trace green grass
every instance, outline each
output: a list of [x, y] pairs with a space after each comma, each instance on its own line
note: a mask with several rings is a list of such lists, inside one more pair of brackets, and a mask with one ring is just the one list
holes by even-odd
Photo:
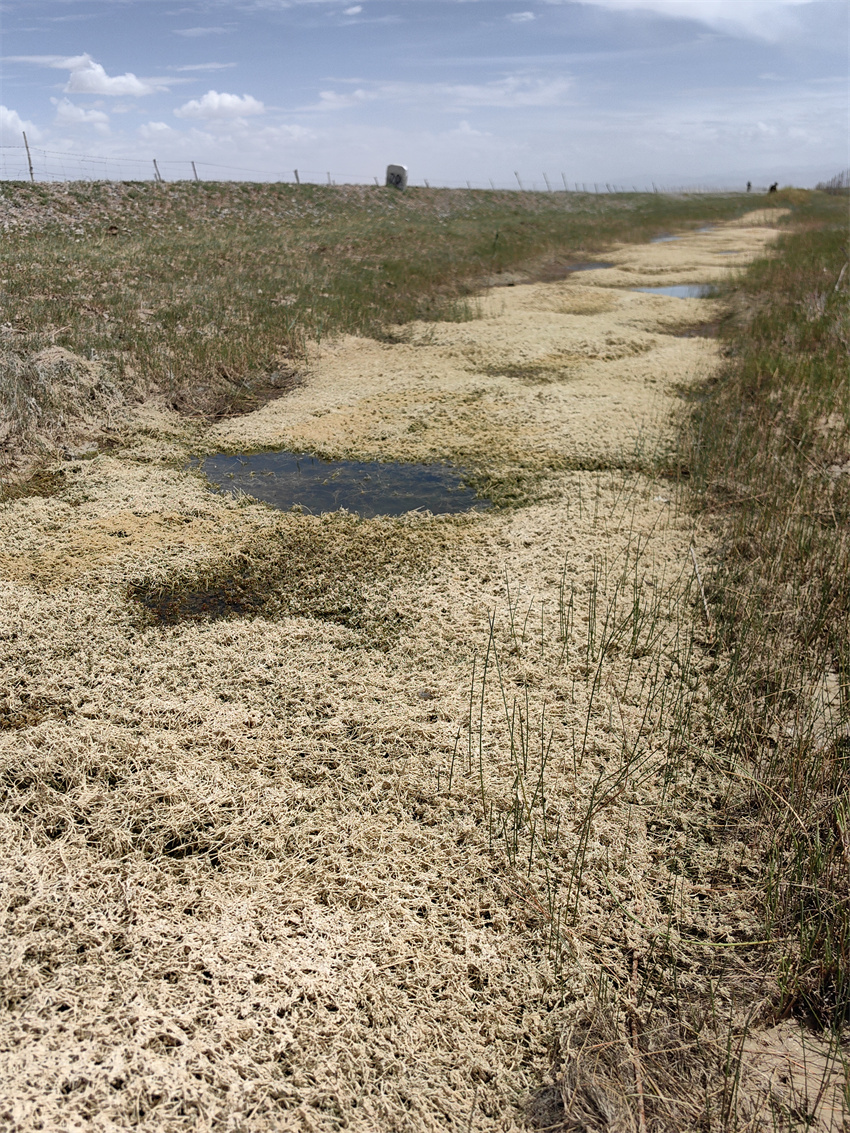
[[54, 420], [61, 411], [25, 363], [46, 346], [57, 345], [105, 365], [107, 377], [124, 393], [166, 392], [176, 409], [208, 417], [245, 410], [289, 386], [304, 362], [307, 344], [344, 332], [380, 336], [392, 325], [422, 318], [460, 319], [472, 316], [471, 299], [483, 279], [512, 268], [537, 269], [556, 258], [586, 258], [616, 240], [641, 241], [661, 233], [737, 216], [758, 202], [743, 196], [702, 196], [546, 194], [413, 189], [403, 194], [380, 188], [203, 183], [104, 183], [49, 186], [7, 183], [0, 188], [0, 212], [13, 221], [0, 250], [0, 281], [6, 325], [0, 395], [8, 416], [20, 420], [22, 429]]
[[819, 193], [797, 210], [795, 230], [781, 239], [776, 257], [755, 262], [730, 295], [736, 313], [721, 331], [727, 359], [694, 414], [688, 439], [691, 486], [716, 539], [715, 558], [706, 589], [716, 629], [717, 687], [729, 714], [725, 747], [753, 779], [748, 813], [739, 816], [762, 850], [763, 870], [756, 882], [768, 931], [776, 940], [783, 996], [780, 1012], [795, 1012], [822, 1026], [839, 1026], [850, 1018], [850, 434], [848, 229], [846, 202]]

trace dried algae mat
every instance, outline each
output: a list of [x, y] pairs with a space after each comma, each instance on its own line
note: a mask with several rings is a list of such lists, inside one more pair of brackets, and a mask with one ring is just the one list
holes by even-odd
[[[13, 1130], [406, 1130], [625, 1129], [689, 1124], [724, 1088], [677, 1054], [670, 1007], [647, 993], [651, 969], [677, 963], [680, 995], [701, 997], [715, 969], [717, 1017], [736, 1022], [736, 985], [747, 973], [726, 960], [759, 932], [726, 883], [747, 866], [748, 847], [712, 827], [722, 775], [710, 757], [703, 674], [713, 661], [698, 628], [701, 606], [693, 583], [691, 518], [649, 468], [670, 442], [684, 389], [711, 372], [714, 344], [676, 332], [715, 317], [716, 303], [631, 293], [627, 286], [722, 279], [731, 240], [743, 263], [775, 235], [754, 223], [608, 255], [618, 266], [580, 279], [490, 292], [473, 323], [418, 325], [397, 344], [345, 339], [315, 352], [308, 381], [291, 395], [208, 432], [207, 449], [285, 446], [359, 459], [458, 460], [499, 484], [532, 484], [536, 500], [523, 508], [451, 517], [411, 515], [400, 520], [285, 514], [216, 493], [173, 461], [192, 441], [175, 415], [149, 407], [128, 423], [120, 449], [56, 467], [52, 493], [13, 500], [0, 509], [0, 781], [2, 788], [3, 995], [1, 1128]], [[758, 1125], [772, 1085], [745, 1073], [738, 1103]], [[700, 965], [683, 945], [705, 941]], [[703, 1042], [725, 1033], [705, 1020]]]

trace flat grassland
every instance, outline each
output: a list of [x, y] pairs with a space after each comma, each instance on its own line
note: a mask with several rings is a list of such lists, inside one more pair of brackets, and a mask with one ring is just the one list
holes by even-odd
[[[846, 236], [842, 205], [820, 194], [680, 199], [190, 184], [3, 188], [1, 397], [5, 503], [0, 503], [0, 766], [3, 898], [2, 1128], [21, 1130], [706, 1130], [847, 1130], [848, 902], [848, 609], [850, 482]], [[459, 515], [382, 517], [274, 511], [249, 497], [214, 492], [188, 461], [199, 455], [283, 448], [345, 459], [457, 464], [496, 507]], [[708, 283], [712, 296], [681, 299], [634, 289]]]

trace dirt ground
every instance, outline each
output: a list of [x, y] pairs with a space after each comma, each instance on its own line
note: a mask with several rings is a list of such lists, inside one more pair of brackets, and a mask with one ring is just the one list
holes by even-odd
[[[304, 385], [254, 413], [205, 428], [152, 405], [126, 417], [111, 451], [55, 464], [49, 490], [0, 507], [0, 766], [4, 795], [1, 852], [4, 905], [1, 1128], [12, 1130], [404, 1130], [633, 1129], [645, 1101], [650, 1128], [672, 1128], [654, 1107], [653, 1059], [664, 1044], [649, 986], [654, 953], [697, 938], [709, 957], [745, 952], [760, 927], [726, 882], [746, 869], [751, 846], [710, 834], [720, 777], [710, 758], [703, 674], [713, 659], [692, 637], [702, 612], [690, 548], [701, 558], [700, 535], [670, 484], [648, 470], [670, 446], [689, 390], [716, 365], [716, 343], [687, 330], [718, 318], [718, 302], [647, 295], [629, 287], [712, 282], [760, 253], [777, 234], [760, 214], [665, 243], [613, 248], [613, 268], [483, 294], [475, 321], [411, 326], [386, 342], [347, 338], [315, 348]], [[439, 517], [416, 513], [397, 520], [282, 513], [216, 492], [181, 464], [191, 453], [275, 447], [355, 459], [456, 462], [533, 494], [527, 507]], [[791, 1088], [764, 1069], [772, 1057], [799, 1060], [790, 1028], [747, 1047], [739, 1100], [749, 1129], [772, 1129]], [[794, 1081], [793, 1104], [822, 1130], [847, 1129], [835, 1060], [822, 1059], [816, 1083]], [[734, 1029], [773, 988], [748, 988], [746, 965], [731, 966], [713, 989], [718, 1014]], [[621, 1053], [602, 1067], [580, 1043], [604, 1000], [623, 1030], [607, 1044]], [[682, 1064], [681, 1129], [712, 1099]], [[706, 968], [681, 959], [682, 993], [705, 994]], [[581, 1125], [566, 1120], [579, 1092], [589, 1107]]]

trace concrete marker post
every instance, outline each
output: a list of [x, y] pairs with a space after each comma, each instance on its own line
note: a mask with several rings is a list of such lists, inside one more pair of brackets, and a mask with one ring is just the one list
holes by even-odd
[[386, 186], [395, 188], [402, 191], [407, 188], [408, 180], [408, 171], [407, 166], [391, 164], [386, 167]]

